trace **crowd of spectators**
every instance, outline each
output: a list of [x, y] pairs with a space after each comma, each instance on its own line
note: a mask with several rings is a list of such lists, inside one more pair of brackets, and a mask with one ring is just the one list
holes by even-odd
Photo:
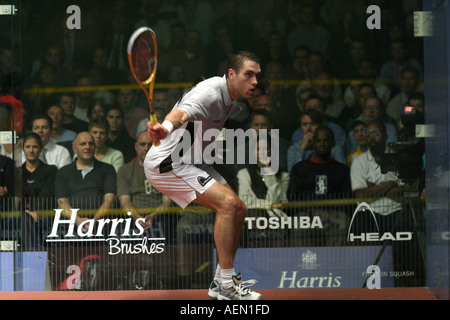
[[[15, 54], [18, 46], [7, 41], [8, 35], [2, 33], [0, 68], [2, 79], [2, 108], [13, 108], [13, 128], [20, 135], [15, 149], [9, 144], [0, 145], [0, 155], [16, 160], [16, 166], [22, 166], [27, 158], [19, 153], [24, 145], [21, 139], [27, 132], [36, 132], [41, 138], [40, 160], [58, 168], [57, 181], [61, 170], [71, 168], [79, 160], [81, 147], [75, 143], [82, 133], [90, 132], [94, 144], [90, 164], [101, 162], [111, 165], [116, 170], [106, 170], [113, 176], [125, 167], [134, 172], [128, 165], [141, 157], [140, 137], [149, 115], [146, 97], [136, 84], [129, 70], [126, 52], [126, 44], [131, 33], [139, 26], [150, 26], [157, 33], [159, 57], [154, 105], [158, 119], [162, 120], [189, 85], [211, 76], [223, 76], [225, 62], [231, 53], [241, 50], [251, 51], [260, 56], [263, 74], [253, 100], [239, 100], [240, 109], [230, 115], [225, 127], [234, 129], [254, 127], [255, 114], [264, 110], [267, 123], [263, 128], [278, 129], [281, 148], [279, 156], [283, 179], [283, 192], [294, 193], [286, 179], [298, 181], [299, 163], [321, 161], [316, 153], [318, 146], [313, 137], [319, 128], [330, 128], [325, 132], [335, 140], [329, 147], [330, 155], [322, 157], [328, 162], [328, 156], [336, 160], [335, 167], [344, 166], [349, 169], [339, 171], [349, 179], [353, 164], [359, 155], [371, 150], [367, 126], [373, 121], [383, 122], [388, 143], [398, 141], [397, 134], [403, 127], [401, 113], [412, 97], [423, 102], [423, 68], [420, 41], [412, 37], [412, 11], [421, 9], [417, 1], [305, 0], [202, 1], [184, 0], [153, 1], [149, 0], [80, 1], [82, 28], [70, 30], [66, 25], [65, 1], [23, 5], [24, 33], [19, 44], [23, 53], [20, 60]], [[366, 27], [367, 7], [372, 3], [381, 8], [381, 29], [371, 31]], [[242, 167], [232, 166], [223, 170], [238, 190]], [[334, 188], [323, 184], [331, 181], [332, 171], [315, 186], [321, 199], [327, 191], [333, 197]], [[4, 180], [6, 167], [2, 169], [2, 196], [12, 192]], [[371, 174], [366, 173], [365, 183], [372, 186]], [[52, 162], [46, 158], [51, 152], [59, 162]], [[2, 122], [2, 130], [10, 130], [8, 124]], [[355, 187], [346, 185], [345, 191], [355, 191]], [[144, 186], [143, 192], [152, 192], [151, 186]], [[61, 198], [70, 199], [69, 190]], [[290, 197], [286, 195], [278, 198], [287, 201]]]

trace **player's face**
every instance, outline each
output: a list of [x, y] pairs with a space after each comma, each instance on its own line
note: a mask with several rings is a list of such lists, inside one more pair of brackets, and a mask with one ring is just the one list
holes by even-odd
[[261, 69], [259, 63], [249, 60], [245, 60], [243, 64], [238, 73], [231, 69], [229, 71], [229, 76], [231, 87], [229, 86], [230, 95], [232, 99], [243, 97], [249, 99], [254, 95], [256, 87], [258, 83], [258, 77], [261, 72]]

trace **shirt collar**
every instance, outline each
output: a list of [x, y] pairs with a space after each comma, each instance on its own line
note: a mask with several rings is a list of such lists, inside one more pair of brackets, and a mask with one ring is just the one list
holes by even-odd
[[227, 86], [227, 81], [226, 76], [225, 74], [222, 78], [221, 84], [220, 86], [224, 103], [227, 106], [236, 104], [236, 99], [234, 100], [232, 100]]

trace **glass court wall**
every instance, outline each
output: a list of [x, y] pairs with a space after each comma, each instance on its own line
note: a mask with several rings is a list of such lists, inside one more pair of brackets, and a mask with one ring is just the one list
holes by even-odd
[[[428, 72], [424, 57], [424, 39], [431, 42], [432, 38], [414, 37], [414, 12], [425, 10], [415, 2], [359, 1], [116, 1], [9, 1], [0, 17], [2, 60], [2, 186], [0, 232], [1, 290], [122, 290], [207, 288], [213, 276], [217, 259], [214, 243], [214, 211], [193, 204], [183, 211], [146, 182], [139, 165], [139, 123], [148, 117], [148, 102], [129, 72], [126, 50], [127, 39], [137, 27], [147, 25], [157, 33], [159, 57], [154, 98], [157, 115], [160, 120], [193, 84], [204, 78], [224, 74], [225, 63], [230, 53], [245, 50], [254, 52], [261, 57], [261, 88], [253, 101], [239, 100], [240, 109], [231, 115], [225, 126], [228, 130], [249, 129], [255, 109], [268, 109], [272, 132], [272, 155], [279, 158], [279, 173], [264, 180], [254, 172], [255, 163], [213, 163], [215, 167], [241, 197], [249, 209], [236, 259], [236, 268], [247, 277], [259, 280], [255, 288], [313, 288], [408, 287], [427, 286], [436, 274], [429, 266], [429, 253], [448, 250], [448, 239], [430, 247], [437, 223], [430, 221], [429, 189], [425, 177], [432, 169], [436, 152], [427, 155], [426, 168], [423, 172], [423, 146], [430, 142], [423, 139], [405, 152], [396, 143], [410, 141], [410, 122], [395, 118], [388, 110], [403, 110], [413, 93], [423, 93], [428, 108], [428, 83], [435, 75]], [[389, 149], [394, 155], [386, 158], [383, 167], [403, 189], [399, 194], [353, 192], [357, 171], [352, 172], [352, 153], [357, 147], [357, 139], [368, 140], [371, 135], [366, 128], [362, 138], [355, 138], [353, 121], [361, 117], [365, 121], [377, 111], [389, 130]], [[86, 130], [102, 106], [109, 129], [107, 146], [122, 152], [123, 162], [105, 178], [95, 168], [82, 179], [76, 168], [76, 152], [72, 147], [73, 136], [63, 141], [58, 125], [76, 133]], [[31, 157], [24, 152], [25, 135], [32, 131], [47, 137], [33, 122], [33, 115], [50, 114], [55, 125], [52, 135], [55, 143], [69, 152], [69, 162], [44, 174], [26, 169]], [[343, 166], [318, 162], [311, 145], [309, 154], [297, 153], [307, 133], [302, 130], [302, 115], [310, 107], [306, 98], [314, 98], [324, 108], [308, 118], [332, 129], [336, 144], [331, 156]], [[443, 281], [435, 286], [448, 289], [448, 261], [439, 265]], [[381, 101], [380, 106], [364, 105], [372, 87]], [[408, 65], [417, 79], [403, 79], [400, 70]], [[246, 143], [233, 145], [234, 150], [248, 153], [254, 151]], [[442, 70], [446, 56], [433, 67]], [[74, 167], [74, 172], [62, 169], [64, 165]], [[448, 220], [448, 212], [441, 215], [444, 223]], [[374, 176], [366, 185], [376, 184]], [[301, 167], [312, 163], [312, 170]]]

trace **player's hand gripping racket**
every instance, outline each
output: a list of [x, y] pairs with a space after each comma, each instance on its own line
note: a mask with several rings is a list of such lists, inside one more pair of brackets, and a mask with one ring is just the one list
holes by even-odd
[[[152, 126], [157, 125], [157, 119], [154, 113], [153, 104], [153, 92], [157, 68], [157, 43], [156, 36], [153, 30], [147, 27], [141, 27], [133, 33], [129, 40], [127, 50], [129, 62], [132, 74], [139, 85], [145, 93], [149, 102], [150, 114], [150, 121]], [[159, 145], [160, 141], [156, 141], [153, 145]], [[149, 90], [145, 89], [148, 84], [149, 86]]]

